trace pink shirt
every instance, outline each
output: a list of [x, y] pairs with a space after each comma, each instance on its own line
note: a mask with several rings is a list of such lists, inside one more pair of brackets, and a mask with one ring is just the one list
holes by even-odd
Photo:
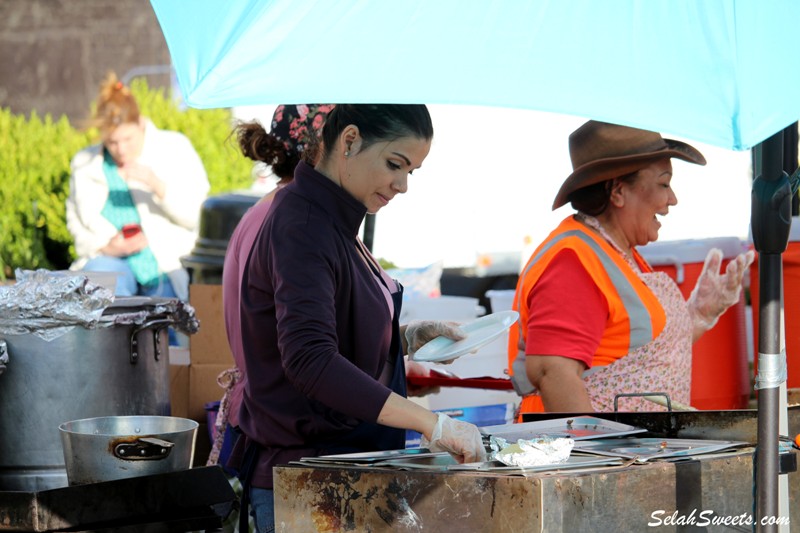
[[242, 344], [241, 323], [239, 315], [239, 309], [241, 281], [248, 256], [263, 222], [272, 203], [274, 191], [245, 213], [235, 229], [229, 241], [224, 263], [222, 280], [223, 288], [223, 303], [226, 332], [236, 367], [242, 371], [242, 378], [236, 382], [230, 391], [230, 399], [228, 421], [232, 427], [238, 425], [238, 414], [246, 379], [243, 372], [244, 367], [244, 357]]

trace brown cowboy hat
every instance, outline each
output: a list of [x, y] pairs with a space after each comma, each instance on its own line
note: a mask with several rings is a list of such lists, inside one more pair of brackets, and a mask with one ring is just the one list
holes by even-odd
[[657, 159], [676, 157], [691, 163], [702, 165], [706, 164], [705, 158], [697, 149], [686, 143], [670, 139], [664, 139], [659, 133], [625, 126], [595, 121], [588, 121], [572, 133], [569, 138], [569, 148], [573, 171], [563, 183], [554, 201], [552, 209], [556, 209], [567, 203], [569, 195], [576, 190], [637, 171]]

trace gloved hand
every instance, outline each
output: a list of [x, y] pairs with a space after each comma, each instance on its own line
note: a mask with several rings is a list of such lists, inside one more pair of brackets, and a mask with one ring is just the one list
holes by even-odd
[[447, 451], [460, 463], [466, 463], [482, 461], [486, 461], [486, 451], [483, 444], [482, 437], [477, 427], [470, 423], [453, 419], [442, 413], [437, 413], [438, 417], [437, 423], [432, 433], [430, 441], [423, 435], [421, 439], [420, 447], [429, 449], [434, 452]]
[[739, 301], [742, 288], [742, 281], [745, 271], [754, 262], [755, 255], [752, 250], [739, 255], [729, 263], [724, 274], [720, 274], [720, 268], [723, 256], [721, 250], [714, 248], [708, 252], [703, 269], [693, 290], [688, 300], [689, 309], [695, 331], [707, 331], [715, 325], [721, 315], [731, 306]]
[[421, 347], [428, 342], [436, 337], [443, 336], [456, 341], [463, 340], [466, 336], [460, 328], [458, 323], [454, 322], [449, 322], [426, 320], [413, 320], [406, 325], [405, 334], [407, 342], [407, 355], [412, 356]]

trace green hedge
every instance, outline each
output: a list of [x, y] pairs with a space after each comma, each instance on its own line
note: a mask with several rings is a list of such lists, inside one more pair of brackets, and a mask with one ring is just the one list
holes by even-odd
[[[65, 203], [68, 193], [70, 159], [83, 147], [100, 141], [96, 130], [84, 131], [72, 126], [65, 116], [56, 121], [48, 115], [41, 119], [35, 112], [28, 117], [12, 114], [9, 109], [0, 108], [0, 279], [12, 277], [15, 269], [66, 269], [74, 258], [73, 242], [65, 224]], [[142, 114], [150, 118], [159, 128], [183, 132], [190, 139], [204, 164], [210, 181], [212, 195], [248, 188], [252, 182], [251, 173], [252, 163], [237, 150], [231, 137], [232, 115], [228, 109], [202, 110], [193, 109], [181, 110], [162, 90], [150, 89], [144, 80], [133, 80], [131, 88], [139, 103]]]

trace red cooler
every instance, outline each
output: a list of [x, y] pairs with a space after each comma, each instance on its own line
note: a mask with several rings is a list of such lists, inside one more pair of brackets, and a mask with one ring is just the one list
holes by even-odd
[[[782, 257], [783, 273], [784, 319], [786, 336], [785, 345], [787, 360], [787, 388], [800, 388], [800, 331], [798, 327], [800, 323], [800, 218], [793, 216], [792, 221], [788, 246]], [[758, 257], [750, 269], [751, 291], [751, 301], [753, 317], [754, 372], [757, 373], [759, 325], [759, 280]]]
[[[744, 297], [723, 314], [714, 328], [707, 332], [693, 346], [691, 405], [699, 409], [710, 410], [742, 409], [747, 407], [751, 389], [751, 383], [748, 365]], [[742, 242], [736, 236], [715, 238], [655, 242], [637, 249], [655, 270], [667, 273], [678, 285], [685, 298], [689, 297], [701, 272], [708, 252], [714, 247], [723, 251], [723, 272], [728, 262], [744, 250]]]

